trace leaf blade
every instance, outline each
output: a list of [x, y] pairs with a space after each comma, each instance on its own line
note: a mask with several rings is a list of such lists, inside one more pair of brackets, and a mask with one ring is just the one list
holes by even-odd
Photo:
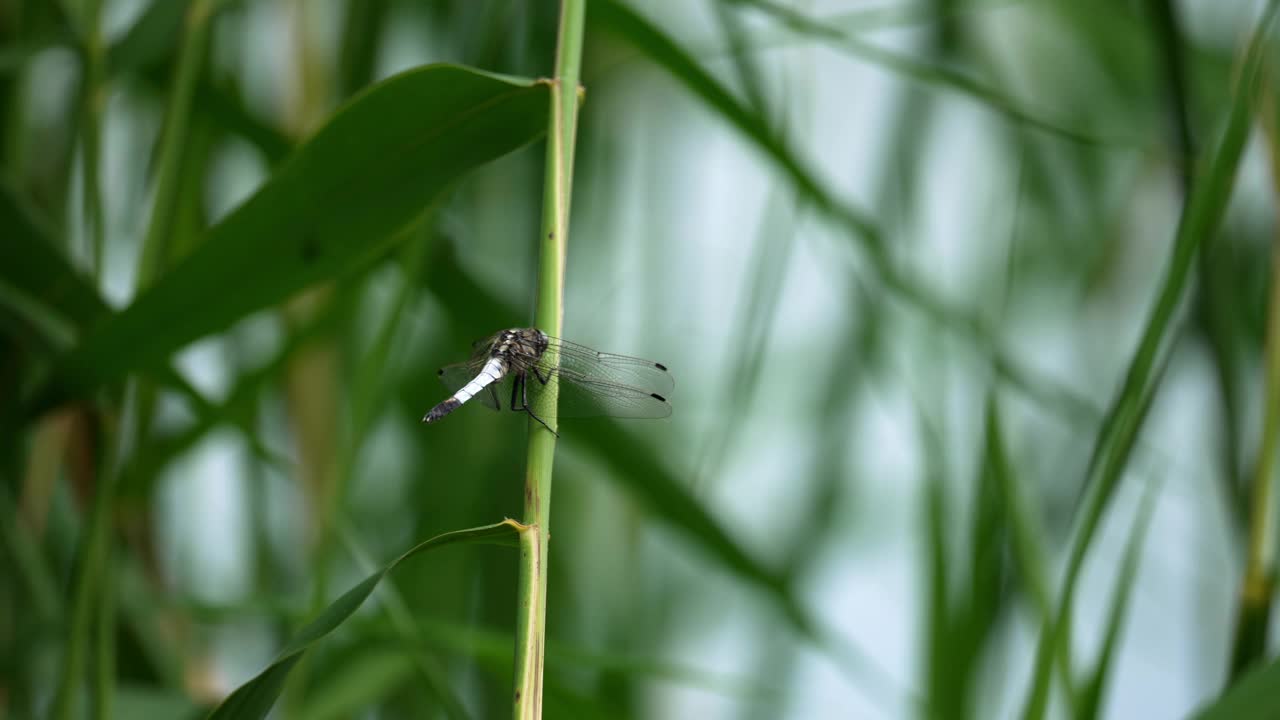
[[510, 519], [498, 523], [441, 534], [419, 544], [371, 574], [330, 604], [296, 634], [277, 656], [276, 660], [252, 679], [235, 690], [208, 716], [210, 720], [227, 719], [264, 718], [271, 709], [293, 667], [310, 647], [333, 631], [355, 613], [384, 577], [404, 561], [427, 550], [460, 543], [514, 545], [513, 538], [523, 530], [524, 526]]
[[457, 66], [435, 65], [408, 71], [370, 88], [345, 106], [252, 197], [209, 231], [200, 246], [119, 314], [103, 322], [58, 363], [54, 381], [28, 402], [36, 412], [118, 380], [133, 369], [159, 366], [173, 352], [199, 337], [221, 330], [247, 314], [282, 301], [306, 286], [336, 277], [380, 255], [405, 236], [395, 233], [441, 197], [447, 186], [467, 171], [528, 144], [544, 132], [548, 93], [544, 83], [499, 77]]

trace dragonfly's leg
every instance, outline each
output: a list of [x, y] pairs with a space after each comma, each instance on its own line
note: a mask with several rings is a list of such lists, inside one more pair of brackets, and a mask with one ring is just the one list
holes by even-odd
[[[527, 393], [527, 382], [521, 382], [522, 401], [524, 405], [524, 410], [531, 417], [540, 423], [555, 436], [559, 437], [558, 433], [553, 429], [541, 418], [536, 414], [528, 404]], [[539, 380], [545, 383], [540, 376]], [[521, 380], [525, 380], [522, 375]], [[533, 372], [537, 373], [536, 368]]]
[[543, 377], [538, 368], [533, 366], [532, 371], [540, 382], [545, 386], [548, 382], [550, 378], [549, 371], [546, 377]]
[[522, 388], [526, 378], [521, 374], [519, 374], [513, 379], [510, 406], [511, 410], [518, 411], [525, 409], [517, 406], [517, 399], [520, 395], [521, 388]]

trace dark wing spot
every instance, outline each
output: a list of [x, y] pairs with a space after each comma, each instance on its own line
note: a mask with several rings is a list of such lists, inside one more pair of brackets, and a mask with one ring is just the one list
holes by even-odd
[[651, 397], [663, 402], [666, 402], [666, 398], [660, 395], [655, 393], [651, 393]]
[[443, 368], [442, 368], [437, 371], [437, 375], [439, 376], [443, 376], [444, 372], [445, 372]]
[[667, 371], [668, 369], [666, 366], [660, 363], [654, 363], [654, 366], [659, 369], [663, 371]]

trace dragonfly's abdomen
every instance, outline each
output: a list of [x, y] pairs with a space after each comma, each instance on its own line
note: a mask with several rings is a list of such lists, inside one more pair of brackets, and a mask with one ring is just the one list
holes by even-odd
[[490, 385], [501, 379], [507, 371], [507, 363], [504, 358], [496, 356], [489, 359], [477, 376], [448, 399], [440, 403], [430, 410], [423, 418], [423, 422], [428, 423], [436, 422], [447, 415]]

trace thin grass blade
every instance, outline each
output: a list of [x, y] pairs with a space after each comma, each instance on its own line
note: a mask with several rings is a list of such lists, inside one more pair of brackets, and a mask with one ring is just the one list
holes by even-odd
[[496, 524], [442, 534], [417, 545], [376, 571], [325, 608], [317, 617], [301, 629], [278, 655], [275, 661], [251, 680], [238, 688], [221, 703], [209, 716], [210, 720], [231, 720], [260, 719], [267, 716], [283, 688], [290, 671], [310, 647], [342, 625], [364, 602], [387, 574], [404, 561], [424, 551], [454, 544], [493, 544], [515, 547], [517, 537], [524, 527], [515, 521], [506, 520]]
[[[1226, 127], [1182, 212], [1171, 256], [1152, 310], [1124, 380], [1096, 436], [1086, 479], [1087, 498], [1080, 525], [1072, 544], [1055, 622], [1042, 629], [1033, 677], [1024, 714], [1029, 720], [1042, 718], [1047, 708], [1049, 693], [1049, 665], [1056, 645], [1070, 638], [1070, 617], [1076, 582], [1099, 523], [1115, 491], [1158, 385], [1157, 359], [1172, 341], [1173, 317], [1185, 293], [1191, 265], [1198, 251], [1216, 232], [1225, 212], [1249, 132], [1252, 110], [1268, 35], [1279, 2], [1272, 1], [1259, 21], [1244, 56], [1238, 87], [1228, 114]], [[1167, 351], [1161, 367], [1168, 363]]]
[[1111, 678], [1116, 647], [1128, 613], [1131, 595], [1136, 583], [1142, 549], [1158, 497], [1161, 483], [1159, 479], [1150, 480], [1140, 504], [1117, 576], [1103, 636], [1103, 644], [1092, 671], [1082, 687], [1079, 700], [1074, 716], [1083, 720], [1091, 720], [1099, 717], [1104, 702], [1107, 685]]

